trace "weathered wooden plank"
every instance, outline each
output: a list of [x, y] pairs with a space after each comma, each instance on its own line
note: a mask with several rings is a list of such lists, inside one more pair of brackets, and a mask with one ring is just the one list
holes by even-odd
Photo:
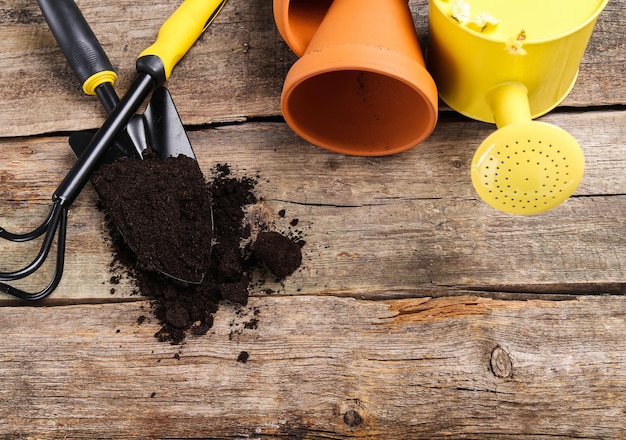
[[[277, 32], [273, 21], [272, 2], [268, 0], [230, 0], [224, 10], [186, 58], [181, 61], [168, 83], [184, 122], [188, 124], [202, 124], [280, 114], [279, 98], [283, 80], [295, 58]], [[101, 126], [104, 114], [95, 98], [84, 96], [55, 43], [35, 3], [27, 0], [0, 0], [0, 108], [0, 136], [17, 136]], [[155, 39], [158, 27], [176, 6], [145, 0], [121, 0], [104, 4], [93, 0], [80, 0], [79, 5], [100, 39], [120, 75], [118, 90], [125, 91], [134, 75], [134, 58]], [[623, 31], [626, 21], [626, 6], [623, 0], [612, 0], [601, 15], [581, 67], [577, 84], [563, 104], [569, 106], [596, 106], [626, 103], [626, 88], [623, 78], [626, 67], [626, 37]], [[427, 0], [414, 0], [410, 3], [421, 40], [427, 40]]]
[[[261, 189], [282, 192], [272, 196], [296, 203], [348, 205], [360, 205], [368, 203], [392, 203], [396, 199], [426, 199], [453, 198], [476, 199], [469, 177], [469, 169], [474, 152], [485, 137], [495, 130], [495, 126], [443, 115], [432, 136], [420, 145], [402, 154], [376, 158], [346, 156], [330, 152], [307, 143], [294, 134], [284, 123], [251, 123], [220, 126], [203, 130], [192, 130], [188, 133], [201, 166], [207, 175], [215, 164], [228, 162], [243, 173], [261, 173], [269, 182], [269, 186], [260, 181]], [[586, 159], [585, 176], [574, 196], [619, 195], [626, 193], [626, 178], [623, 172], [625, 161], [626, 113], [621, 111], [555, 113], [541, 118], [570, 132], [582, 147]], [[0, 140], [2, 158], [0, 200], [21, 204], [47, 204], [56, 186], [75, 160], [64, 136]]]
[[[475, 297], [366, 301], [350, 298], [288, 297], [254, 298], [246, 309], [220, 308], [213, 329], [205, 336], [189, 339], [183, 347], [159, 343], [151, 335], [158, 329], [154, 323], [137, 324], [136, 319], [146, 313], [146, 302], [42, 308], [4, 308], [0, 317], [0, 397], [0, 433], [7, 438], [125, 438], [378, 438], [382, 439], [447, 438], [622, 438], [626, 413], [626, 351], [624, 347], [626, 297], [581, 298], [565, 302], [488, 300]], [[237, 360], [242, 350], [249, 354], [246, 364]]]
[[[255, 123], [228, 125], [202, 130], [192, 130], [188, 133], [201, 166], [208, 173], [215, 164], [227, 162], [247, 173], [261, 172], [271, 183], [272, 192], [278, 188], [284, 192], [280, 197], [296, 202], [321, 204], [331, 199], [338, 205], [372, 203], [376, 200], [402, 198], [476, 198], [469, 179], [469, 169], [474, 152], [486, 137], [495, 130], [495, 126], [443, 115], [430, 138], [420, 145], [402, 154], [377, 158], [352, 157], [329, 152], [307, 143], [293, 133], [284, 123]], [[624, 172], [626, 137], [626, 113], [621, 111], [554, 113], [541, 118], [570, 132], [583, 148], [586, 160], [585, 176], [575, 195], [617, 195], [626, 193], [626, 179]], [[2, 157], [0, 201], [47, 203], [55, 187], [76, 160], [68, 147], [66, 136], [0, 140]], [[288, 196], [284, 191], [293, 191]]]
[[[338, 155], [303, 142], [283, 123], [247, 123], [189, 132], [201, 166], [208, 176], [217, 163], [229, 163], [238, 176], [261, 176], [256, 188], [263, 200], [249, 214], [274, 221], [279, 229], [289, 229], [290, 219], [299, 218], [297, 228], [306, 238], [304, 267], [282, 285], [263, 286], [291, 294], [327, 294], [372, 297], [440, 295], [470, 290], [567, 293], [623, 292], [626, 278], [626, 159], [624, 147], [626, 112], [597, 112], [554, 114], [545, 119], [571, 132], [582, 143], [587, 162], [586, 176], [575, 196], [558, 208], [538, 216], [525, 217], [500, 214], [476, 198], [469, 179], [469, 166], [474, 149], [494, 127], [470, 121], [444, 120], [425, 144], [404, 154], [383, 158], [361, 158]], [[74, 160], [64, 138], [3, 139], [0, 144], [4, 160], [0, 176], [0, 216], [3, 227], [22, 230], [43, 220], [54, 188]], [[110, 288], [116, 288], [116, 295], [129, 296], [133, 286], [108, 284], [110, 255], [101, 213], [96, 210], [95, 193], [87, 187], [70, 213], [67, 272], [54, 298], [80, 300], [111, 299]], [[3, 269], [23, 263], [34, 256], [35, 249], [24, 244], [12, 245], [0, 240]], [[41, 287], [49, 275], [44, 272], [33, 283]], [[285, 219], [276, 214], [282, 209], [287, 210]]]

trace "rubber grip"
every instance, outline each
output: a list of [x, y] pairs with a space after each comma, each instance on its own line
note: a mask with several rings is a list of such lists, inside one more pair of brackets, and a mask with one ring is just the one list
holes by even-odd
[[94, 95], [97, 87], [104, 83], [115, 83], [117, 76], [105, 52], [79, 9], [73, 0], [37, 0], [44, 17], [61, 50], [76, 76], [82, 84], [83, 90], [86, 94]]
[[178, 62], [188, 51], [221, 10], [227, 0], [185, 0], [163, 24], [158, 33], [156, 41], [139, 55], [139, 58], [157, 56], [162, 64], [163, 74], [165, 79], [169, 78], [173, 69]]

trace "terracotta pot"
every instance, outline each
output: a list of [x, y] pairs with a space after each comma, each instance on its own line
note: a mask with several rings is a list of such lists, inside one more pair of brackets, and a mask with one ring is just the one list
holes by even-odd
[[281, 107], [285, 118], [290, 127], [303, 138], [314, 144], [333, 151], [351, 155], [374, 156], [388, 155], [410, 149], [428, 137], [436, 126], [438, 106], [436, 85], [425, 67], [411, 14], [406, 0], [323, 0], [315, 2], [304, 0], [274, 0], [275, 21], [281, 35], [300, 59], [294, 64], [286, 77], [281, 99]]

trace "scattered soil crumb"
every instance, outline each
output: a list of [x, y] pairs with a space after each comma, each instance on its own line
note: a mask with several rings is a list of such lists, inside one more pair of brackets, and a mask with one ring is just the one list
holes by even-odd
[[244, 364], [248, 361], [249, 355], [250, 354], [246, 351], [241, 351], [237, 359], [237, 362], [244, 363]]

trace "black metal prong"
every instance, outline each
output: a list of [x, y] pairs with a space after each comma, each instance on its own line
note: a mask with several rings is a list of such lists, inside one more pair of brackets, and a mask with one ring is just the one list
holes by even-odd
[[[64, 263], [64, 259], [68, 210], [59, 204], [54, 204], [48, 219], [43, 223], [48, 226], [44, 229], [46, 236], [43, 242], [39, 253], [33, 262], [22, 269], [13, 272], [5, 273], [0, 273], [0, 280], [7, 281], [12, 281], [23, 278], [31, 274], [39, 268], [46, 259], [57, 231], [58, 231], [57, 248], [57, 254], [54, 277], [47, 287], [38, 292], [30, 293], [10, 285], [0, 282], [0, 291], [24, 300], [33, 301], [39, 300], [49, 295], [58, 285], [62, 277]], [[34, 233], [42, 227], [32, 232]], [[23, 234], [22, 237], [28, 234]]]
[[0, 227], [0, 238], [13, 242], [23, 242], [30, 241], [39, 237], [48, 230], [51, 221], [54, 213], [54, 205], [44, 222], [38, 227], [32, 231], [22, 234], [18, 234], [12, 233]]

